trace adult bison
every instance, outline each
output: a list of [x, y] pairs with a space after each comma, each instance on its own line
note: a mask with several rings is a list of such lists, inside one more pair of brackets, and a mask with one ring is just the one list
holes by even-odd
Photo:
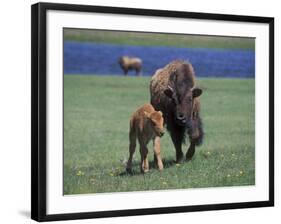
[[127, 75], [128, 71], [131, 70], [135, 70], [137, 75], [140, 75], [142, 68], [142, 60], [139, 58], [134, 57], [122, 56], [121, 58], [120, 56], [118, 63], [119, 61], [120, 66], [123, 70], [124, 71], [124, 75]]
[[176, 151], [176, 162], [180, 162], [183, 160], [182, 143], [184, 143], [185, 137], [187, 135], [189, 136], [190, 144], [189, 148], [186, 154], [186, 159], [190, 160], [194, 154], [196, 145], [201, 145], [203, 138], [203, 133], [202, 124], [200, 116], [200, 102], [198, 97], [202, 94], [202, 90], [195, 86], [195, 74], [192, 65], [188, 62], [180, 60], [175, 60], [168, 64], [163, 68], [156, 71], [152, 78], [150, 84], [151, 104], [154, 106], [155, 110], [159, 110], [163, 113], [166, 126], [169, 132]]

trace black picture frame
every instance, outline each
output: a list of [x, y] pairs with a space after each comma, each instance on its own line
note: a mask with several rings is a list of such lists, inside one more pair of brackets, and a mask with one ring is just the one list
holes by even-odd
[[[44, 3], [32, 4], [32, 15], [31, 19], [32, 31], [32, 40], [31, 57], [32, 61], [31, 68], [31, 93], [32, 97], [31, 114], [32, 139], [31, 158], [31, 174], [32, 178], [31, 183], [31, 218], [38, 221], [70, 220], [77, 219], [141, 215], [185, 212], [228, 209], [247, 208], [274, 206], [274, 18], [233, 15], [172, 11], [155, 10], [131, 8], [107, 7], [83, 5]], [[46, 91], [46, 14], [48, 10], [57, 10], [81, 12], [85, 12], [89, 13], [94, 12], [117, 14], [161, 17], [180, 18], [186, 18], [225, 21], [263, 23], [269, 25], [269, 134], [269, 200], [265, 201], [203, 205], [189, 206], [165, 207], [144, 209], [120, 210], [96, 212], [75, 213], [46, 215], [46, 152], [46, 146], [47, 142], [46, 137], [47, 119]]]

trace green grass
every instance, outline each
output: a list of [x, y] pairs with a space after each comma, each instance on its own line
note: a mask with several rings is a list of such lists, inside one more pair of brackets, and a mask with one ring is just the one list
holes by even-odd
[[[139, 165], [140, 157], [138, 149], [135, 154], [133, 166], [134, 175], [125, 175], [125, 163], [128, 157], [128, 138], [129, 118], [136, 108], [144, 103], [149, 102], [149, 85], [150, 77], [128, 77], [65, 75], [64, 80], [64, 194], [73, 194], [107, 192], [118, 192], [169, 189], [196, 188], [226, 186], [255, 185], [255, 161], [254, 86], [254, 79], [199, 79], [197, 84], [205, 89], [201, 97], [202, 107], [202, 115], [205, 131], [205, 140], [202, 146], [198, 147], [192, 161], [177, 165], [172, 162], [175, 158], [175, 151], [167, 132], [161, 140], [161, 150], [164, 163], [164, 169], [161, 173], [152, 165], [153, 157], [152, 144], [149, 145], [149, 159], [151, 166], [150, 172], [144, 175], [140, 173]], [[185, 153], [188, 146], [184, 146]]]
[[131, 45], [154, 46], [170, 46], [177, 47], [200, 48], [218, 48], [241, 49], [255, 49], [255, 42], [254, 38], [231, 37], [215, 36], [191, 35], [168, 34], [154, 33], [132, 32], [110, 31], [95, 30], [81, 29], [69, 29], [65, 28], [64, 31], [64, 40], [81, 41], [87, 41], [99, 43], [122, 44]]

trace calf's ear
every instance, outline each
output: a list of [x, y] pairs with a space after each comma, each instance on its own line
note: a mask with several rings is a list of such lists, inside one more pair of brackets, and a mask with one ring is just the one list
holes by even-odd
[[194, 88], [193, 87], [192, 92], [194, 98], [200, 96], [202, 93], [202, 89], [198, 88]]
[[173, 91], [172, 87], [168, 85], [166, 90], [164, 90], [164, 94], [169, 97], [171, 98], [173, 94], [174, 91]]

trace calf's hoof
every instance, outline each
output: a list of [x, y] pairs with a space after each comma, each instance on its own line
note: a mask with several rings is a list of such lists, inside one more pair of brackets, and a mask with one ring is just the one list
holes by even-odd
[[163, 167], [159, 167], [158, 169], [159, 171], [163, 171], [164, 168]]
[[149, 169], [141, 169], [141, 173], [145, 173], [149, 172]]
[[164, 168], [162, 163], [158, 164], [158, 170], [160, 171], [164, 170], [162, 169]]

